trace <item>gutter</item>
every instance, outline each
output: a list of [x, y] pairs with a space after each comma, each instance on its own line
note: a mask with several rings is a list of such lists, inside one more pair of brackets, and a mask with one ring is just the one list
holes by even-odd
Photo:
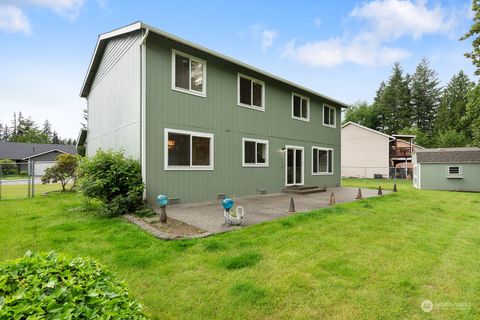
[[142, 179], [144, 184], [144, 189], [143, 198], [146, 199], [146, 41], [149, 34], [149, 28], [145, 28], [145, 33], [142, 38], [140, 42], [140, 107], [140, 146], [140, 158]]

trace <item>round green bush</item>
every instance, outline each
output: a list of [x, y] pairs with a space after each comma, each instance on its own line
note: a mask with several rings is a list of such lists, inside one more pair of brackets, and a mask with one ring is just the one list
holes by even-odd
[[54, 251], [47, 254], [34, 254], [28, 251], [24, 258], [0, 263], [0, 319], [146, 319], [142, 312], [141, 305], [131, 298], [121, 282], [111, 273], [103, 269], [101, 265], [89, 258], [80, 258], [68, 259], [58, 256]]
[[141, 174], [141, 168], [139, 162], [130, 158], [125, 158], [122, 152], [105, 151], [100, 150], [91, 158], [86, 158], [81, 161], [78, 172], [79, 180], [79, 188], [85, 196], [103, 201], [104, 207], [104, 211], [107, 215], [114, 216], [136, 212], [142, 205], [142, 198], [144, 187]]

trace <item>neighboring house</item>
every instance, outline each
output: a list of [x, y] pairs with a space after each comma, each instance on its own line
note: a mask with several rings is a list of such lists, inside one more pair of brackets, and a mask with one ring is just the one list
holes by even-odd
[[424, 148], [411, 142], [416, 137], [412, 135], [388, 135], [373, 129], [358, 124], [353, 122], [348, 122], [342, 126], [341, 133], [341, 147], [342, 158], [341, 162], [342, 172], [342, 176], [363, 178], [386, 177], [392, 176], [396, 173], [397, 177], [408, 177], [412, 168], [411, 161], [411, 154], [413, 150]]
[[415, 187], [419, 189], [428, 189], [458, 191], [480, 191], [480, 148], [471, 147], [467, 148], [445, 148], [417, 150], [413, 155], [414, 174], [413, 181]]
[[238, 196], [279, 192], [287, 186], [340, 186], [340, 130], [341, 108], [347, 108], [345, 104], [233, 59], [144, 24], [137, 23], [100, 35], [80, 95], [88, 100], [87, 155], [92, 157], [98, 149], [124, 150], [125, 154], [139, 160], [142, 166], [142, 175], [145, 182], [147, 199], [152, 203], [158, 194], [165, 194], [181, 203], [214, 200], [225, 196]]
[[18, 173], [24, 172], [28, 172], [28, 161], [35, 162], [35, 175], [43, 175], [46, 168], [51, 167], [58, 155], [66, 153], [73, 154], [77, 154], [76, 147], [71, 145], [55, 144], [22, 143], [12, 142], [0, 142], [0, 159], [8, 159], [17, 163]]

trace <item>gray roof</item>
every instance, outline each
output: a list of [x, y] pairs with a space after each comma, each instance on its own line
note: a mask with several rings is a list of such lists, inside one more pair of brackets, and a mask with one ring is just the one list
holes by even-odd
[[425, 149], [416, 151], [417, 161], [419, 163], [480, 163], [480, 148], [472, 147], [464, 147], [462, 148], [447, 148]]
[[67, 153], [73, 154], [77, 154], [76, 146], [72, 145], [52, 144], [23, 143], [9, 142], [0, 142], [0, 159], [10, 159], [15, 160], [26, 159], [31, 157], [43, 153], [47, 153], [56, 150]]

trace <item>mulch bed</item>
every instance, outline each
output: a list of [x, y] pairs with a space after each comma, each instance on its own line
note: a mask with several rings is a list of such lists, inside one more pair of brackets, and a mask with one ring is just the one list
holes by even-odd
[[204, 230], [182, 222], [168, 217], [166, 224], [159, 221], [159, 216], [147, 217], [140, 217], [132, 215], [125, 215], [125, 217], [129, 222], [133, 223], [158, 238], [166, 240], [183, 239], [189, 239], [206, 237], [214, 234]]

